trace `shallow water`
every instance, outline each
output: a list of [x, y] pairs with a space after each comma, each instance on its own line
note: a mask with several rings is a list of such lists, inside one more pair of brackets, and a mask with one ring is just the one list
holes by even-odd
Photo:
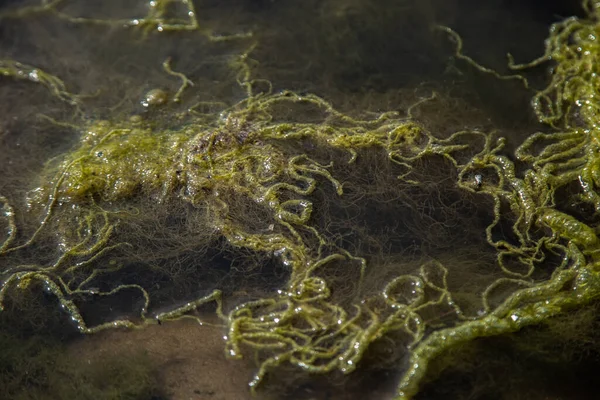
[[[14, 208], [20, 244], [35, 233], [42, 215], [30, 191], [49, 183], [63, 155], [77, 147], [84, 132], [95, 120], [142, 122], [155, 129], [177, 131], [206, 118], [208, 127], [224, 111], [252, 93], [289, 91], [320, 96], [338, 110], [358, 119], [389, 111], [413, 118], [442, 140], [461, 130], [493, 131], [507, 139], [507, 151], [512, 150], [533, 132], [548, 129], [537, 122], [529, 104], [532, 93], [517, 80], [503, 82], [455, 57], [455, 42], [435, 25], [449, 26], [461, 35], [464, 54], [502, 74], [508, 74], [506, 52], [522, 63], [540, 56], [550, 24], [583, 12], [573, 1], [443, 0], [344, 0], [316, 1], [262, 0], [193, 1], [194, 10], [185, 2], [166, 2], [165, 14], [150, 22], [157, 3], [141, 1], [58, 1], [45, 9], [35, 0], [0, 4], [0, 60], [17, 60], [24, 75], [0, 74], [0, 192]], [[225, 359], [225, 323], [216, 318], [213, 303], [189, 313], [195, 319], [159, 323], [135, 330], [117, 329], [82, 336], [47, 288], [33, 286], [10, 299], [6, 312], [0, 315], [0, 331], [24, 349], [40, 337], [49, 342], [22, 355], [0, 359], [0, 382], [6, 382], [6, 398], [58, 398], [72, 392], [81, 398], [182, 399], [250, 399], [248, 386], [262, 355], [249, 353], [243, 360]], [[356, 263], [335, 264], [324, 273], [336, 303], [351, 309], [355, 299], [382, 291], [391, 276], [413, 273], [425, 259], [440, 259], [462, 268], [447, 284], [467, 315], [478, 315], [471, 299], [495, 279], [495, 252], [488, 248], [484, 232], [493, 217], [490, 199], [465, 194], [454, 185], [458, 175], [446, 158], [432, 156], [414, 167], [414, 176], [426, 184], [401, 190], [390, 186], [403, 167], [379, 160], [379, 153], [366, 150], [357, 164], [330, 167], [333, 174], [347, 186], [338, 203], [326, 174], [319, 175], [321, 186], [314, 195], [313, 224], [341, 249], [369, 261], [362, 288], [355, 289], [359, 274]], [[221, 289], [226, 313], [241, 303], [272, 295], [285, 285], [291, 273], [276, 255], [235, 246], [214, 232], [200, 231], [205, 214], [184, 201], [164, 205], [159, 197], [101, 203], [124, 220], [116, 234], [135, 240], [131, 250], [119, 249], [113, 260], [98, 258], [97, 263], [126, 263], [112, 281], [96, 279], [89, 284], [93, 291], [109, 291], [112, 285], [142, 285], [153, 297], [148, 311], [156, 315]], [[290, 366], [268, 375], [257, 397], [268, 399], [392, 399], [407, 359], [403, 352], [408, 339], [400, 335], [375, 341], [363, 364], [353, 374], [300, 375]], [[136, 287], [110, 296], [77, 298], [81, 314], [90, 327], [125, 317], [137, 321], [145, 300]], [[420, 398], [496, 398], [493, 381], [473, 382], [464, 377], [473, 370], [452, 370], [427, 386]], [[53, 240], [68, 242], [77, 229], [66, 210], [57, 225], [70, 227], [60, 240], [53, 234], [15, 256], [20, 263], [51, 263], [61, 255]], [[324, 118], [322, 110], [283, 105], [272, 122], [321, 122]], [[308, 151], [316, 160], [342, 157], [341, 151], [321, 150], [311, 141], [300, 139], [282, 148], [286, 157]], [[561, 388], [539, 390], [539, 398], [588, 398], [570, 374]], [[241, 208], [234, 213], [240, 224], [277, 232], [268, 216]], [[549, 71], [539, 66], [526, 75], [533, 85], [543, 87]], [[427, 323], [455, 324], [444, 310], [433, 310]], [[512, 394], [548, 384], [537, 375], [533, 382], [519, 381]], [[525, 353], [512, 347], [505, 363], [493, 368], [509, 366]], [[60, 383], [61, 373], [76, 382], [78, 390], [70, 392]], [[57, 354], [59, 375], [48, 368], [46, 354]], [[41, 70], [61, 80], [48, 83], [31, 74]], [[500, 303], [514, 288], [505, 288], [490, 300]], [[491, 359], [506, 339], [488, 343]], [[64, 366], [92, 365], [79, 376]], [[103, 367], [106, 359], [129, 359], [133, 362]], [[533, 278], [548, 279], [554, 260], [548, 259], [548, 268]], [[245, 127], [236, 127], [241, 143], [246, 139]], [[253, 78], [249, 86], [240, 85], [246, 72]], [[25, 389], [31, 387], [39, 397], [28, 397]], [[93, 220], [90, 229], [101, 229], [101, 221]], [[542, 362], [537, 367], [561, 374]], [[435, 92], [437, 97], [411, 108]], [[104, 378], [120, 383], [112, 386], [101, 383]], [[188, 30], [189, 21], [197, 21], [198, 27]], [[0, 244], [10, 236], [3, 230]], [[30, 364], [14, 364], [24, 357]], [[145, 362], [146, 370], [133, 368]]]

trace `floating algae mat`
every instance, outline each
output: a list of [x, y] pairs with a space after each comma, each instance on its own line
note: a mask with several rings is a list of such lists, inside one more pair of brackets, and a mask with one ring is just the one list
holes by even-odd
[[[595, 366], [600, 288], [600, 129], [598, 125], [600, 77], [600, 1], [585, 0], [580, 8], [553, 10], [463, 1], [330, 1], [326, 2], [157, 0], [149, 1], [11, 1], [0, 7], [0, 225], [0, 398], [181, 398], [163, 391], [148, 354], [121, 355], [103, 365], [113, 374], [85, 370], [60, 347], [118, 330], [124, 335], [164, 330], [176, 336], [175, 320], [192, 320], [199, 331], [209, 325], [221, 332], [220, 353], [232, 369], [250, 365], [253, 371], [243, 389], [260, 398], [339, 399], [362, 398], [550, 398], [586, 386], [573, 376]], [[501, 61], [507, 46], [498, 24], [481, 52], [471, 50], [472, 26], [498, 20], [497, 13], [513, 21], [528, 47]], [[541, 389], [544, 374], [564, 383], [566, 389]], [[195, 390], [196, 398], [241, 398], [209, 391]], [[537, 367], [541, 372], [529, 383], [521, 377]], [[577, 17], [556, 17], [561, 12], [579, 13]]]

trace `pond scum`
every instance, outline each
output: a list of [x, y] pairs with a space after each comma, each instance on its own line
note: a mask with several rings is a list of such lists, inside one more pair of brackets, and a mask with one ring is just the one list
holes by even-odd
[[[258, 392], [283, 368], [312, 374], [353, 373], [374, 346], [387, 348], [387, 359], [379, 362], [398, 369], [397, 400], [416, 396], [432, 361], [452, 348], [479, 338], [512, 333], [590, 304], [600, 298], [600, 248], [597, 234], [600, 208], [600, 129], [598, 125], [600, 77], [600, 1], [586, 0], [586, 18], [570, 18], [552, 25], [543, 56], [527, 64], [508, 63], [516, 74], [542, 64], [552, 64], [550, 83], [532, 97], [533, 112], [549, 131], [533, 133], [511, 153], [504, 138], [476, 130], [465, 130], [441, 137], [427, 130], [411, 112], [431, 99], [415, 103], [405, 117], [394, 111], [366, 118], [343, 113], [317, 95], [287, 91], [272, 94], [269, 82], [253, 78], [252, 46], [229, 65], [246, 94], [243, 100], [229, 107], [201, 103], [173, 128], [137, 116], [114, 120], [50, 121], [54, 125], [78, 132], [79, 140], [71, 151], [50, 161], [26, 202], [41, 222], [25, 236], [8, 199], [0, 196], [4, 234], [0, 250], [0, 307], [19, 302], [21, 292], [40, 291], [51, 294], [83, 335], [114, 328], [142, 329], [147, 325], [180, 318], [201, 318], [191, 311], [211, 305], [225, 327], [225, 357], [257, 359], [258, 367], [249, 387]], [[25, 18], [45, 12], [77, 24], [113, 24], [148, 31], [199, 31], [191, 1], [183, 1], [191, 21], [165, 18], [162, 1], [156, 1], [145, 19], [121, 21], [96, 20], [62, 14], [56, 1], [8, 12], [2, 18]], [[81, 99], [51, 72], [13, 60], [0, 60], [1, 76], [37, 83], [78, 111]], [[154, 283], [188, 273], [205, 279], [186, 292], [184, 304], [168, 304], [169, 291]], [[163, 70], [183, 83], [175, 96], [159, 90], [148, 93], [145, 105], [150, 109], [180, 98], [193, 83], [166, 60]], [[228, 268], [241, 280], [246, 276], [265, 275], [266, 289], [213, 277], [210, 270]], [[500, 76], [462, 53], [460, 36], [448, 28], [441, 28], [457, 44], [457, 56], [482, 72], [527, 83], [522, 75]], [[127, 297], [140, 299], [126, 317], [113, 315], [100, 305]], [[469, 225], [467, 243], [486, 242], [484, 250], [464, 245], [465, 256], [456, 253], [462, 224]], [[185, 253], [189, 269], [184, 272], [168, 265]], [[202, 31], [211, 41], [236, 40], [250, 35], [218, 36]], [[255, 293], [242, 300], [239, 292]]]

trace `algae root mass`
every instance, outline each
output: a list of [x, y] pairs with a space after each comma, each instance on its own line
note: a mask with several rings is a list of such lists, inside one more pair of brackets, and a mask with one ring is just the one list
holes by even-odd
[[[71, 150], [49, 161], [39, 175], [40, 186], [28, 193], [27, 205], [38, 224], [21, 230], [19, 214], [7, 196], [0, 196], [4, 229], [0, 251], [0, 306], [18, 301], [20, 291], [44, 291], [50, 294], [84, 335], [118, 327], [134, 328], [178, 318], [202, 318], [192, 312], [212, 302], [225, 330], [225, 356], [256, 359], [258, 367], [250, 389], [258, 392], [278, 370], [288, 368], [313, 374], [352, 374], [377, 342], [388, 357], [379, 362], [398, 370], [397, 400], [415, 397], [433, 359], [455, 346], [482, 337], [511, 333], [595, 301], [600, 295], [598, 223], [600, 172], [598, 113], [600, 2], [585, 1], [586, 19], [570, 18], [552, 25], [543, 56], [530, 64], [509, 64], [514, 71], [525, 71], [544, 62], [553, 64], [551, 83], [532, 97], [533, 112], [549, 131], [533, 133], [511, 153], [504, 137], [472, 128], [445, 135], [429, 131], [413, 112], [436, 99], [436, 94], [412, 104], [405, 116], [396, 111], [375, 113], [339, 111], [332, 103], [314, 94], [271, 90], [271, 83], [253, 77], [252, 50], [261, 45], [248, 34], [217, 35], [199, 24], [192, 1], [153, 1], [147, 17], [128, 20], [93, 19], [69, 14], [61, 0], [9, 11], [1, 18], [18, 20], [43, 16], [75, 24], [138, 29], [142, 41], [164, 32], [198, 35], [209, 46], [244, 41], [245, 50], [224, 57], [231, 80], [236, 81], [243, 98], [236, 102], [202, 100], [188, 105], [184, 95], [196, 83], [165, 60], [163, 72], [182, 81], [175, 95], [150, 90], [144, 99], [145, 114], [116, 118], [90, 118], [86, 98], [69, 92], [66, 78], [17, 60], [0, 60], [0, 74], [13, 81], [35, 83], [76, 111], [68, 123], [45, 117], [46, 124], [73, 133], [77, 141]], [[132, 299], [133, 306], [117, 315], [105, 304]], [[172, 18], [180, 6], [191, 21]], [[491, 71], [461, 54], [484, 73]]]

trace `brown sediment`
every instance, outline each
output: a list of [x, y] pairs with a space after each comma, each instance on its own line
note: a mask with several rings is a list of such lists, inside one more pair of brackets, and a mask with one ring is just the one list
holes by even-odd
[[160, 381], [160, 385], [168, 400], [252, 400], [246, 385], [253, 373], [254, 366], [225, 359], [223, 350], [224, 344], [224, 328], [206, 325], [201, 326], [194, 320], [178, 320], [150, 326], [139, 330], [111, 330], [85, 337], [69, 346], [68, 353], [73, 357], [82, 358], [90, 364], [106, 358], [113, 358], [127, 357], [129, 353], [143, 352], [147, 354]]

